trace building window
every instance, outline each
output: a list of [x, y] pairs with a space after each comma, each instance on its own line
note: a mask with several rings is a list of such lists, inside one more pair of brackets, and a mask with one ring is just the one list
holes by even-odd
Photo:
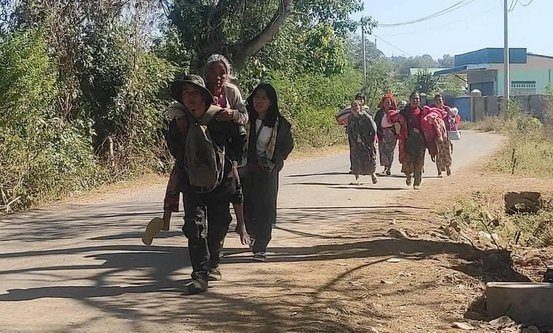
[[523, 95], [536, 94], [536, 82], [534, 81], [512, 81], [511, 84], [511, 94], [514, 95]]

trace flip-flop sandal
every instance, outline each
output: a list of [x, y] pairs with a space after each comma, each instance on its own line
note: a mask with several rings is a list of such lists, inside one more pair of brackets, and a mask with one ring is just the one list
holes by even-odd
[[162, 228], [164, 223], [163, 219], [162, 219], [158, 217], [154, 217], [148, 224], [142, 238], [142, 242], [146, 245], [151, 245], [154, 237], [159, 233]]

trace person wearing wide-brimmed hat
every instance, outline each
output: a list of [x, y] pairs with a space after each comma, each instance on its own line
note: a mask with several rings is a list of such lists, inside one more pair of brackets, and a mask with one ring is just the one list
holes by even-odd
[[[202, 78], [196, 75], [189, 75], [180, 79], [177, 83], [181, 88], [180, 93], [182, 103], [186, 108], [186, 116], [189, 123], [188, 132], [184, 136], [179, 129], [176, 120], [170, 123], [167, 135], [167, 141], [170, 152], [175, 157], [180, 179], [179, 186], [184, 198], [184, 221], [183, 231], [188, 240], [188, 246], [192, 269], [192, 280], [188, 287], [189, 293], [196, 293], [206, 291], [208, 286], [208, 280], [219, 280], [221, 276], [219, 268], [220, 256], [222, 249], [222, 242], [226, 235], [231, 219], [229, 204], [236, 191], [236, 184], [232, 174], [232, 161], [241, 160], [245, 151], [246, 137], [235, 122], [217, 121], [215, 116], [206, 121], [204, 115], [220, 108], [211, 105], [213, 98], [211, 93], [206, 87]], [[214, 187], [207, 190], [196, 185], [195, 179], [190, 175], [190, 160], [194, 156], [185, 156], [191, 142], [186, 137], [191, 135], [191, 127], [201, 123], [206, 125], [209, 136], [220, 151], [224, 151], [224, 160], [223, 177]], [[245, 243], [247, 235], [243, 232], [240, 239]]]

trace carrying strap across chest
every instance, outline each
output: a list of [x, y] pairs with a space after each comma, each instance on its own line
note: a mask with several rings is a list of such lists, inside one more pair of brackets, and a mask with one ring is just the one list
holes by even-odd
[[209, 108], [200, 119], [194, 119], [194, 120], [196, 124], [205, 125], [207, 126], [212, 119], [221, 111], [221, 108], [218, 106], [211, 105]]

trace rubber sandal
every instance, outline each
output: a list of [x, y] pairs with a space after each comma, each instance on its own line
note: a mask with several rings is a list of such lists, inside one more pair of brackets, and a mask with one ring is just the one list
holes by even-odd
[[150, 246], [152, 243], [154, 237], [159, 233], [162, 228], [164, 223], [163, 219], [156, 217], [151, 220], [148, 224], [142, 238], [142, 242], [146, 245]]

